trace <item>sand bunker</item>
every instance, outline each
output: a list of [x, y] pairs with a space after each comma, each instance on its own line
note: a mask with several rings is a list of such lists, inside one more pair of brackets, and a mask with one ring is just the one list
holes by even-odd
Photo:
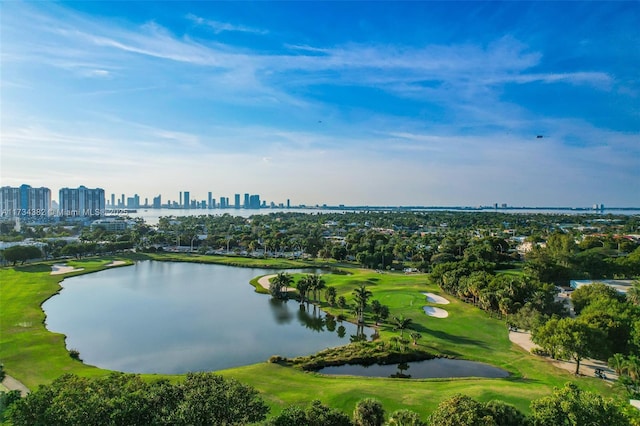
[[116, 261], [112, 261], [111, 263], [105, 265], [105, 267], [109, 267], [118, 266], [126, 264], [126, 262], [125, 261], [117, 260]]
[[53, 275], [65, 274], [67, 273], [81, 271], [85, 269], [83, 268], [74, 268], [74, 267], [62, 264], [55, 264], [53, 265], [52, 266], [52, 270], [50, 274]]
[[275, 274], [273, 275], [266, 275], [260, 278], [259, 277], [258, 284], [259, 284], [264, 288], [268, 290], [269, 290], [270, 286], [270, 279], [276, 276]]
[[428, 302], [432, 303], [441, 304], [449, 304], [450, 302], [446, 299], [442, 297], [432, 293], [421, 293], [426, 296]]
[[445, 310], [440, 308], [427, 306], [424, 306], [423, 308], [426, 314], [433, 317], [440, 318], [444, 318], [448, 317], [448, 312]]
[[[276, 274], [272, 274], [274, 275], [267, 275], [262, 277], [258, 279], [258, 284], [262, 286], [264, 288], [268, 290], [270, 289], [270, 280], [278, 275]], [[283, 290], [287, 292], [292, 292], [296, 290], [296, 289], [292, 287], [288, 287]]]

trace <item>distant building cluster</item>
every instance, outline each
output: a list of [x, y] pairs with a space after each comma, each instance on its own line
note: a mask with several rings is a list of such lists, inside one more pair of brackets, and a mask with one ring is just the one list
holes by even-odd
[[96, 217], [105, 215], [105, 199], [104, 190], [100, 188], [91, 189], [84, 186], [76, 188], [63, 188], [59, 190], [58, 204], [52, 201], [50, 189], [45, 187], [35, 188], [25, 184], [18, 187], [10, 187], [6, 186], [0, 188], [0, 217], [42, 218], [47, 217]]
[[135, 194], [131, 197], [126, 197], [124, 193], [117, 199], [115, 194], [111, 194], [109, 202], [107, 204], [107, 208], [114, 209], [162, 208], [177, 209], [246, 209], [275, 208], [290, 208], [290, 199], [285, 203], [276, 204], [272, 202], [268, 205], [266, 201], [261, 201], [260, 195], [245, 193], [243, 197], [239, 194], [234, 194], [233, 204], [228, 196], [214, 197], [212, 192], [208, 192], [207, 198], [202, 200], [192, 199], [190, 191], [180, 191], [177, 200], [168, 200], [164, 203], [160, 194], [152, 198], [151, 204], [146, 197], [142, 203], [138, 194]]
[[243, 199], [240, 194], [235, 194], [232, 205], [228, 197], [214, 198], [212, 192], [208, 192], [207, 199], [200, 200], [192, 199], [189, 191], [181, 191], [177, 200], [169, 200], [163, 204], [161, 195], [154, 196], [151, 204], [146, 197], [143, 204], [138, 193], [128, 197], [123, 194], [118, 198], [112, 193], [109, 200], [106, 199], [104, 189], [81, 186], [77, 188], [63, 188], [59, 190], [58, 202], [53, 201], [51, 190], [45, 187], [35, 188], [25, 184], [18, 187], [5, 186], [0, 188], [0, 218], [26, 218], [39, 219], [52, 217], [75, 218], [97, 218], [126, 209], [131, 210], [140, 208], [203, 209], [226, 209], [230, 208], [241, 209], [257, 209], [270, 207], [290, 208], [290, 201], [276, 205], [273, 201], [268, 206], [266, 201], [261, 201], [260, 195], [245, 193]]

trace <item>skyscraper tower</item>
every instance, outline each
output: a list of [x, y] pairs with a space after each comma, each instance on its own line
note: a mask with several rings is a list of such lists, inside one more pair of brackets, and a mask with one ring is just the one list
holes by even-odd
[[190, 208], [190, 192], [188, 191], [184, 191], [184, 199], [183, 208], [188, 209]]
[[235, 194], [234, 201], [235, 201], [234, 205], [235, 209], [239, 209], [241, 208], [240, 201], [240, 194]]

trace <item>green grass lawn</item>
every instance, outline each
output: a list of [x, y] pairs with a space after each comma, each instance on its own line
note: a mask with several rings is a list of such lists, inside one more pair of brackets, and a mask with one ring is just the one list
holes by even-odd
[[[449, 356], [490, 363], [512, 372], [511, 377], [504, 379], [411, 380], [324, 376], [274, 364], [262, 363], [219, 372], [253, 386], [261, 392], [274, 413], [291, 404], [305, 405], [314, 398], [351, 414], [357, 401], [365, 397], [379, 398], [388, 412], [401, 408], [408, 408], [427, 416], [440, 401], [456, 393], [463, 393], [483, 401], [498, 399], [508, 402], [527, 412], [531, 400], [550, 393], [554, 386], [562, 386], [566, 381], [575, 380], [584, 388], [608, 395], [615, 392], [601, 380], [593, 378], [576, 378], [570, 373], [555, 367], [543, 359], [531, 355], [510, 342], [504, 322], [490, 317], [484, 312], [443, 293], [436, 287], [428, 283], [426, 275], [419, 274], [383, 273], [351, 268], [348, 274], [324, 274], [327, 285], [336, 287], [340, 295], [350, 300], [353, 289], [364, 283], [373, 294], [373, 298], [390, 307], [391, 316], [403, 315], [413, 320], [413, 329], [423, 336], [419, 343], [422, 349]], [[113, 258], [103, 258], [66, 262], [71, 266], [85, 269], [81, 272], [54, 276], [50, 275], [52, 262], [19, 267], [0, 268], [0, 362], [4, 363], [6, 371], [32, 389], [68, 372], [86, 376], [102, 375], [108, 372], [71, 359], [65, 347], [64, 336], [46, 331], [41, 304], [60, 289], [59, 281], [64, 277], [102, 270]], [[422, 308], [427, 302], [422, 292], [427, 291], [442, 295], [451, 302], [446, 305], [433, 305], [447, 310], [450, 317], [441, 319], [427, 316]], [[153, 255], [154, 259], [224, 263], [219, 256]], [[400, 334], [387, 324], [379, 327], [382, 340]], [[309, 266], [309, 262], [275, 260], [271, 266], [282, 267], [283, 262], [296, 262], [292, 267]], [[335, 314], [342, 313], [340, 309], [323, 304], [323, 308]], [[271, 263], [263, 259], [247, 259], [265, 267]], [[237, 264], [241, 258], [232, 257], [232, 261]], [[348, 317], [353, 315], [345, 310]]]

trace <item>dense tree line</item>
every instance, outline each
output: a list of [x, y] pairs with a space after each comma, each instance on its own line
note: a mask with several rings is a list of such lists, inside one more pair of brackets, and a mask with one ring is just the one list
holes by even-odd
[[37, 238], [77, 235], [80, 240], [63, 251], [65, 240], [50, 240], [45, 254], [55, 257], [100, 254], [132, 248], [154, 251], [167, 246], [187, 246], [202, 253], [219, 251], [247, 255], [332, 258], [339, 261], [350, 261], [372, 269], [400, 269], [411, 267], [427, 272], [438, 264], [461, 260], [490, 262], [499, 267], [519, 259], [515, 242], [504, 238], [513, 235], [523, 236], [535, 244], [527, 256], [527, 272], [545, 283], [563, 284], [570, 278], [597, 278], [638, 275], [639, 252], [633, 252], [639, 246], [634, 242], [615, 236], [624, 233], [639, 233], [640, 219], [634, 216], [581, 214], [575, 215], [553, 214], [524, 214], [495, 212], [389, 211], [305, 214], [292, 211], [257, 215], [245, 218], [228, 214], [179, 217], [161, 217], [157, 226], [150, 226], [138, 218], [132, 228], [123, 231], [109, 232], [99, 226], [91, 228], [78, 225], [64, 227], [58, 224], [26, 226], [19, 232], [8, 226], [0, 227], [0, 239]]
[[6, 261], [11, 263], [15, 266], [19, 261], [23, 264], [27, 261], [33, 259], [37, 259], [43, 257], [43, 253], [38, 247], [34, 246], [21, 245], [17, 245], [8, 248], [2, 251], [2, 256]]
[[252, 423], [266, 419], [268, 408], [255, 389], [231, 379], [209, 373], [198, 373], [188, 374], [183, 381], [173, 384], [166, 380], [146, 382], [136, 375], [114, 373], [106, 377], [91, 379], [68, 374], [60, 377], [49, 385], [43, 385], [23, 399], [17, 401], [9, 408], [9, 416], [14, 426], [65, 425], [228, 425]]
[[478, 425], [499, 426], [597, 426], [605, 424], [612, 426], [630, 426], [630, 418], [614, 400], [582, 390], [570, 382], [548, 396], [531, 401], [531, 415], [526, 415], [513, 406], [500, 401], [480, 402], [459, 393], [442, 401], [427, 419], [421, 419], [417, 413], [407, 409], [400, 409], [388, 414], [378, 400], [366, 397], [357, 402], [351, 415], [325, 405], [317, 399], [305, 406], [287, 406], [279, 413], [267, 419], [269, 409], [255, 389], [230, 379], [211, 373], [190, 373], [181, 381], [173, 384], [166, 380], [144, 381], [138, 375], [113, 373], [107, 377], [89, 379], [67, 374], [48, 385], [43, 385], [24, 398], [12, 400], [6, 413], [13, 425], [70, 425], [230, 425], [261, 424], [265, 426], [381, 426], [385, 425], [408, 426], [474, 426]]
[[570, 279], [599, 279], [632, 277], [640, 275], [640, 247], [635, 243], [629, 240], [620, 238], [615, 239], [611, 236], [599, 237], [587, 236], [579, 244], [575, 241], [580, 237], [570, 233], [556, 232], [547, 237], [544, 246], [535, 244], [527, 254], [525, 268], [528, 274], [537, 278], [541, 281], [553, 283], [559, 285], [567, 285]]
[[[634, 301], [633, 297], [636, 292], [640, 295], [640, 282], [636, 282], [633, 290], [627, 296], [604, 284], [597, 283], [581, 287], [573, 292], [571, 297], [576, 317], [553, 317], [539, 323], [532, 330], [532, 340], [541, 347], [545, 354], [554, 358], [570, 359], [576, 362], [576, 374], [578, 373], [581, 360], [588, 357], [604, 360], [616, 360], [612, 366], [620, 377], [622, 371], [629, 372], [628, 376], [635, 382], [640, 378], [640, 374], [636, 374], [636, 361], [640, 350], [640, 310], [637, 305], [638, 300]], [[621, 360], [629, 359], [623, 364]], [[632, 385], [628, 390], [635, 389]], [[637, 367], [640, 370], [640, 362]]]

